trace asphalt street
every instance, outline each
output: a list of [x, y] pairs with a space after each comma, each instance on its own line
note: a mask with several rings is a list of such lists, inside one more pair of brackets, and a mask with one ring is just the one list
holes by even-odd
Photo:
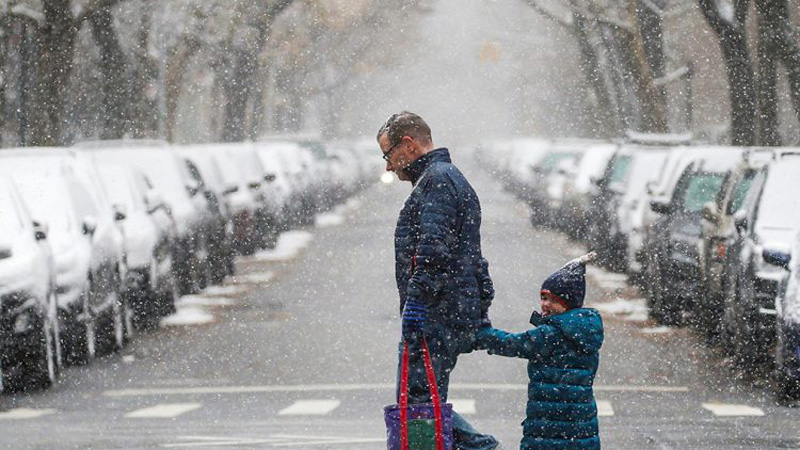
[[[97, 360], [88, 366], [67, 368], [60, 383], [46, 392], [0, 395], [0, 449], [101, 449], [218, 448], [385, 449], [382, 406], [393, 402], [399, 322], [392, 247], [394, 222], [411, 185], [402, 182], [382, 183], [377, 182], [333, 213], [318, 216], [318, 226], [282, 236], [279, 248], [237, 261], [238, 274], [223, 285], [181, 300], [179, 314], [166, 320], [158, 330], [140, 335], [123, 352]], [[735, 369], [686, 330], [658, 327], [644, 319], [639, 294], [619, 276], [594, 268], [589, 272], [588, 305], [602, 308], [607, 338], [601, 352], [601, 367], [596, 386], [603, 446], [608, 449], [681, 449], [800, 448], [800, 409], [776, 406], [765, 387]], [[526, 207], [511, 197], [461, 149], [454, 149], [452, 157], [474, 184], [483, 205], [483, 246], [498, 293], [491, 314], [495, 326], [513, 331], [525, 330], [531, 310], [538, 304], [538, 288], [546, 276], [585, 249], [554, 232], [530, 227]], [[450, 400], [481, 432], [494, 433], [509, 449], [518, 448], [526, 398], [525, 361], [477, 354], [463, 355], [451, 379]]]

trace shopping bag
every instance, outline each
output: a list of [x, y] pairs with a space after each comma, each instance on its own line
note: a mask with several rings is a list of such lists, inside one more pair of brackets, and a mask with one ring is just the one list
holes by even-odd
[[452, 424], [452, 404], [442, 404], [439, 395], [434, 372], [426, 340], [422, 337], [422, 350], [428, 382], [431, 390], [432, 403], [416, 404], [408, 405], [408, 382], [409, 350], [408, 345], [405, 341], [401, 366], [401, 374], [399, 404], [385, 406], [384, 411], [384, 416], [387, 428], [387, 450], [452, 450], [453, 445]]

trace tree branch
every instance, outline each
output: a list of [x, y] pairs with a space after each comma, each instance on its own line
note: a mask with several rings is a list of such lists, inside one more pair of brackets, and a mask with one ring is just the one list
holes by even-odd
[[571, 14], [564, 16], [559, 15], [543, 7], [539, 2], [539, 0], [526, 0], [526, 3], [533, 8], [533, 9], [546, 18], [557, 23], [562, 26], [568, 29], [572, 33], [574, 33], [574, 24]]

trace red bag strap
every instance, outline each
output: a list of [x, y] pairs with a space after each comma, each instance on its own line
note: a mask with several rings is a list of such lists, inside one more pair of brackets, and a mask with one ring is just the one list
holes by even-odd
[[[445, 450], [444, 443], [441, 401], [439, 393], [426, 339], [422, 336], [422, 350], [424, 362], [434, 408], [435, 436], [437, 450]], [[404, 341], [403, 360], [402, 358], [399, 402], [400, 414], [401, 450], [409, 450], [408, 445], [408, 387], [409, 353], [408, 343]]]

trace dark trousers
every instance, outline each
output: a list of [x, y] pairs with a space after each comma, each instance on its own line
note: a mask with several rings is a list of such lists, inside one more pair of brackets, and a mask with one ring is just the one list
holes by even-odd
[[[428, 323], [424, 329], [424, 333], [430, 352], [439, 393], [443, 403], [447, 401], [450, 374], [456, 365], [458, 356], [462, 353], [472, 352], [472, 346], [475, 339], [475, 332], [455, 330], [436, 323]], [[421, 340], [413, 337], [409, 342], [409, 404], [430, 403], [431, 397], [421, 347]], [[493, 436], [478, 433], [466, 420], [454, 411], [453, 416], [453, 429], [455, 450], [492, 450], [499, 444]], [[403, 351], [403, 341], [399, 343], [397, 389], [396, 396], [399, 402], [399, 385]]]

